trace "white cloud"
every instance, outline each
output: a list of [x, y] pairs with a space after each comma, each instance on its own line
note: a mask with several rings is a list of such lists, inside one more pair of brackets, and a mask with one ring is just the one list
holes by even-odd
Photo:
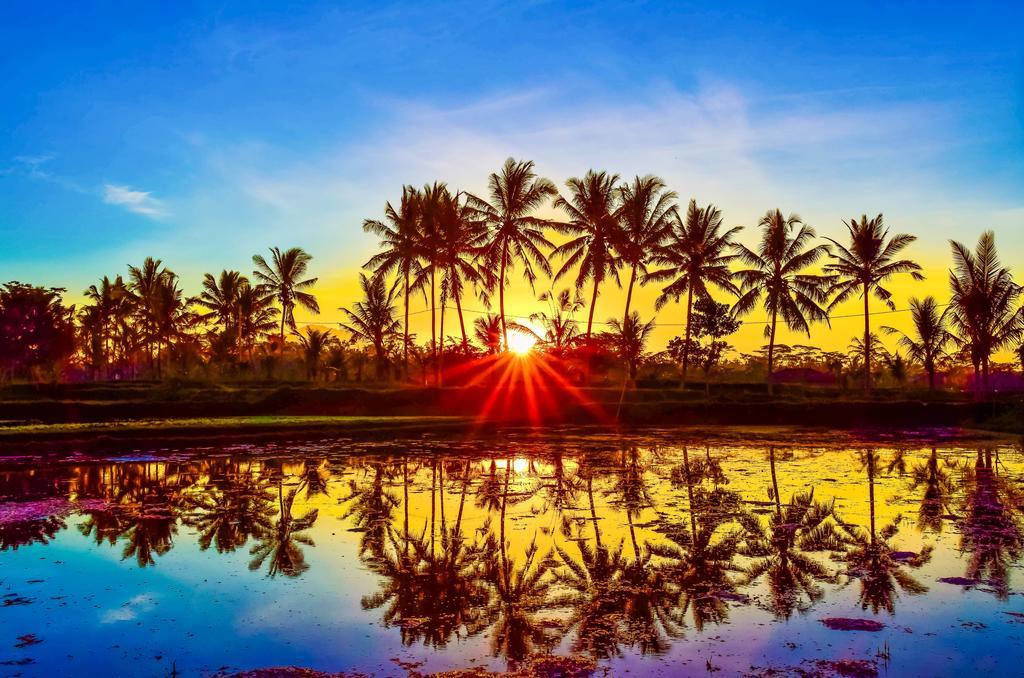
[[128, 600], [118, 608], [109, 609], [103, 612], [100, 617], [100, 623], [109, 624], [124, 621], [130, 621], [135, 619], [142, 613], [150, 611], [156, 606], [156, 599], [154, 595], [150, 594], [140, 594], [133, 597]]
[[103, 193], [103, 199], [105, 203], [120, 206], [131, 212], [152, 218], [160, 218], [167, 215], [166, 207], [162, 201], [153, 197], [150, 192], [137, 190], [127, 186], [110, 184], [104, 184]]

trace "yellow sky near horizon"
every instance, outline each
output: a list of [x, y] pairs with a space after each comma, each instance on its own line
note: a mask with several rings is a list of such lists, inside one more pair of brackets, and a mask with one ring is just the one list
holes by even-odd
[[[885, 324], [910, 333], [912, 327], [910, 314], [907, 310], [910, 297], [934, 296], [940, 304], [945, 304], [949, 296], [949, 259], [930, 249], [925, 253], [919, 242], [906, 249], [906, 255], [921, 264], [925, 281], [915, 281], [908, 275], [897, 276], [887, 285], [900, 312], [890, 313], [884, 303], [873, 298], [870, 303], [872, 331], [877, 331]], [[789, 331], [780, 323], [777, 335], [777, 343], [814, 345], [826, 350], [845, 351], [854, 337], [863, 334], [863, 306], [859, 297], [834, 308], [831, 326], [820, 324], [812, 325], [810, 338], [802, 333]], [[303, 312], [296, 317], [305, 324], [329, 326], [343, 318], [338, 306], [351, 304], [360, 298], [357, 276], [354, 271], [351, 276], [339, 275], [321, 276], [318, 290], [322, 311], [319, 317]], [[537, 297], [552, 286], [550, 279], [543, 278], [537, 281], [534, 295], [518, 268], [506, 293], [506, 314], [525, 320], [530, 314], [548, 309]], [[685, 303], [669, 303], [656, 314], [657, 325], [650, 343], [651, 351], [661, 351], [672, 337], [683, 335], [686, 316]], [[618, 289], [613, 282], [602, 285], [594, 318], [594, 332], [607, 329], [607, 320], [621, 317], [624, 309], [628, 276], [623, 274], [623, 287]], [[728, 340], [738, 352], [750, 352], [767, 343], [763, 335], [767, 313], [758, 308], [742, 319], [744, 324]], [[420, 295], [410, 300], [410, 328], [421, 344], [430, 338], [430, 307]], [[655, 315], [654, 302], [661, 289], [654, 284], [634, 289], [632, 306], [645, 320]], [[476, 298], [463, 301], [467, 329], [472, 339], [472, 321], [488, 309]], [[461, 336], [455, 311], [446, 311], [445, 335], [453, 337]], [[568, 276], [553, 284], [556, 291], [573, 285], [574, 278]], [[723, 304], [732, 300], [728, 293], [716, 291], [712, 295]], [[589, 305], [574, 317], [585, 328]], [[896, 338], [882, 335], [883, 342], [891, 349], [895, 347]], [[589, 304], [591, 287], [587, 286], [582, 293], [585, 303]], [[497, 313], [497, 298], [492, 301], [490, 312]], [[1007, 351], [999, 359], [1012, 359]]]

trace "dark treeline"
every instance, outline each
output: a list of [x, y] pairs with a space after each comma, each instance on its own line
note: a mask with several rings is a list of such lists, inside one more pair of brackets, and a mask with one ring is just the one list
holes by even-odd
[[[902, 255], [915, 236], [890, 233], [881, 215], [848, 220], [842, 239], [822, 238], [797, 215], [772, 208], [757, 224], [757, 244], [750, 248], [736, 241], [741, 227], [725, 228], [722, 212], [713, 205], [685, 204], [656, 176], [624, 178], [596, 170], [568, 180], [564, 191], [536, 173], [532, 162], [510, 160], [489, 178], [486, 196], [471, 195], [436, 182], [419, 189], [406, 185], [397, 204], [387, 203], [382, 219], [367, 219], [362, 227], [379, 238], [379, 249], [360, 275], [362, 299], [343, 309], [338, 331], [322, 326], [299, 327], [294, 316], [297, 307], [319, 314], [308, 252], [272, 248], [269, 259], [256, 255], [251, 276], [232, 270], [205, 275], [199, 295], [187, 296], [177, 275], [156, 258], [89, 287], [81, 309], [65, 305], [62, 290], [9, 282], [0, 293], [0, 378], [77, 379], [247, 378], [402, 381], [440, 384], [469, 362], [531, 344], [564, 363], [565, 373], [580, 381], [612, 380], [610, 370], [623, 370], [623, 381], [686, 384], [696, 369], [705, 383], [712, 379], [782, 381], [858, 385], [868, 391], [881, 380], [899, 388], [918, 381], [930, 388], [970, 385], [978, 396], [1007, 385], [993, 382], [994, 371], [1006, 378], [1006, 367], [994, 365], [995, 356], [1014, 350], [1024, 362], [1022, 290], [998, 259], [993, 232], [983, 232], [974, 250], [953, 241], [949, 299], [910, 297], [900, 310], [888, 285], [896, 278], [923, 280], [918, 264]], [[852, 300], [863, 301], [863, 330], [844, 352], [777, 342], [780, 326], [811, 337], [813, 324], [828, 324], [837, 305]], [[506, 292], [519, 274], [539, 298], [546, 310], [521, 319], [506, 313]], [[649, 350], [655, 316], [676, 304], [682, 333], [660, 351]], [[764, 326], [765, 346], [749, 354], [737, 354], [727, 341], [745, 319]], [[611, 284], [626, 290], [621, 314], [603, 321], [594, 319], [598, 298]], [[913, 316], [909, 334], [873, 321], [870, 303], [874, 299], [889, 311], [906, 310]], [[645, 318], [633, 305], [634, 290], [647, 284], [659, 289], [654, 311]], [[430, 312], [430, 337], [420, 341], [410, 330], [411, 316]], [[428, 303], [425, 311], [409, 311], [414, 298]], [[549, 204], [560, 218], [538, 217]], [[753, 311], [765, 312], [766, 321], [748, 319]], [[882, 336], [893, 336], [891, 348], [883, 346]]]

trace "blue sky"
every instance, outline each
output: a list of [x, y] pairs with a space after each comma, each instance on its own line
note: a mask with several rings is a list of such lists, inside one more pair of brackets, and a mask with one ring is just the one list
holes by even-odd
[[161, 257], [194, 289], [203, 270], [251, 269], [250, 256], [272, 245], [301, 245], [313, 253], [330, 309], [345, 302], [355, 271], [375, 245], [359, 228], [406, 184], [441, 179], [471, 191], [483, 191], [486, 175], [510, 155], [535, 159], [541, 172], [559, 183], [594, 166], [627, 175], [657, 173], [683, 196], [720, 205], [729, 223], [752, 225], [768, 207], [799, 212], [825, 235], [838, 235], [842, 218], [883, 211], [896, 229], [919, 234], [916, 256], [933, 259], [940, 278], [948, 237], [974, 242], [981, 230], [994, 227], [1008, 263], [1024, 268], [1024, 12], [1021, 3], [784, 3], [715, 3], [709, 8], [683, 3], [372, 3], [334, 4], [300, 3], [51, 3], [13, 1], [0, 8], [0, 70], [5, 88], [0, 104], [0, 278], [66, 286], [76, 293], [100, 275], [116, 273], [149, 254]]

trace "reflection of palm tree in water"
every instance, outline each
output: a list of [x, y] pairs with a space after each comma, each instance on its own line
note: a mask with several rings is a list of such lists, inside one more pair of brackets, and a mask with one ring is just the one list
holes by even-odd
[[1014, 562], [1021, 558], [1024, 547], [1024, 528], [1019, 507], [1024, 505], [1024, 497], [1016, 487], [998, 475], [998, 452], [994, 455], [992, 449], [979, 449], [973, 471], [965, 473], [965, 500], [959, 526], [961, 535], [960, 546], [961, 553], [969, 553], [965, 576], [988, 584], [1000, 600], [1008, 599], [1010, 570]]
[[860, 582], [859, 598], [862, 609], [870, 609], [876, 614], [883, 609], [893, 615], [895, 610], [895, 600], [900, 590], [911, 595], [924, 593], [929, 589], [905, 571], [904, 567], [917, 568], [930, 561], [932, 546], [925, 546], [919, 554], [897, 550], [890, 540], [898, 533], [900, 519], [899, 515], [880, 530], [876, 530], [875, 492], [874, 488], [878, 467], [878, 460], [874, 450], [869, 449], [861, 454], [861, 465], [867, 471], [869, 491], [869, 521], [870, 527], [869, 532], [838, 519], [846, 534], [847, 550], [844, 560], [847, 564], [847, 574]]
[[444, 647], [454, 634], [461, 638], [475, 635], [483, 631], [487, 624], [484, 609], [490, 597], [483, 573], [486, 552], [484, 546], [476, 540], [469, 544], [459, 531], [452, 531], [433, 555], [426, 535], [408, 538], [389, 528], [388, 547], [367, 561], [369, 568], [383, 578], [381, 589], [377, 593], [363, 598], [362, 607], [368, 611], [385, 607], [383, 618], [385, 624], [400, 626], [403, 644], [410, 645], [420, 640], [429, 647]]
[[43, 518], [0, 522], [0, 551], [11, 549], [16, 550], [21, 546], [27, 546], [35, 543], [46, 544], [59, 532], [66, 528], [66, 524], [62, 515], [51, 515]]
[[[683, 446], [683, 465], [672, 470], [671, 481], [675, 486], [684, 485], [687, 494], [690, 529], [675, 524], [663, 526], [660, 531], [667, 541], [648, 545], [650, 552], [664, 561], [659, 567], [670, 595], [672, 612], [665, 625], [670, 634], [681, 635], [687, 613], [691, 615], [695, 629], [701, 632], [707, 623], [724, 623], [728, 616], [727, 598], [732, 597], [736, 584], [728, 574], [740, 570], [734, 563], [742, 535], [734, 529], [719, 535], [719, 528], [735, 519], [741, 512], [739, 494], [719, 488], [718, 484], [727, 482], [719, 466], [712, 461], [706, 449], [706, 460], [690, 460], [688, 447]], [[710, 490], [702, 486], [705, 481], [713, 483]]]
[[155, 565], [155, 557], [167, 553], [173, 546], [173, 538], [177, 531], [177, 517], [183, 503], [183, 490], [194, 481], [195, 471], [176, 463], [159, 463], [147, 462], [136, 464], [116, 464], [99, 468], [96, 474], [91, 474], [78, 485], [76, 499], [88, 498], [92, 495], [105, 501], [103, 507], [85, 511], [86, 519], [77, 527], [84, 536], [92, 536], [98, 545], [104, 541], [113, 546], [121, 539], [126, 540], [121, 559], [134, 558], [140, 567]]
[[828, 568], [808, 553], [818, 551], [835, 551], [841, 547], [841, 540], [829, 518], [834, 515], [833, 504], [815, 501], [813, 488], [808, 492], [794, 494], [786, 506], [782, 505], [775, 463], [775, 449], [770, 447], [769, 458], [775, 511], [767, 523], [763, 525], [753, 514], [741, 513], [738, 518], [746, 533], [739, 550], [741, 554], [755, 559], [746, 569], [742, 584], [750, 584], [766, 575], [772, 603], [772, 610], [778, 619], [789, 619], [794, 611], [807, 612], [825, 593], [819, 584], [835, 581], [836, 577]]
[[292, 515], [294, 501], [298, 493], [306, 487], [305, 480], [284, 494], [284, 478], [277, 473], [279, 515], [272, 527], [258, 535], [258, 541], [249, 552], [252, 557], [248, 568], [255, 572], [263, 567], [264, 563], [268, 563], [268, 576], [274, 578], [278, 573], [288, 577], [297, 577], [309, 569], [301, 546], [315, 546], [312, 538], [302, 533], [312, 527], [318, 516], [318, 509], [311, 509], [297, 519]]
[[198, 542], [201, 550], [206, 550], [213, 544], [219, 553], [231, 552], [245, 545], [248, 539], [270, 529], [273, 515], [273, 497], [268, 482], [252, 471], [250, 464], [243, 470], [237, 462], [227, 461], [222, 472], [210, 471], [211, 483], [199, 491], [188, 493], [187, 502], [191, 510], [184, 522], [198, 531]]
[[548, 607], [549, 584], [547, 559], [539, 558], [535, 539], [526, 550], [522, 565], [518, 565], [507, 553], [506, 524], [507, 507], [510, 499], [510, 482], [514, 459], [510, 455], [506, 461], [500, 501], [499, 534], [496, 549], [491, 535], [490, 552], [498, 551], [499, 557], [496, 562], [491, 558], [485, 575], [493, 588], [491, 600], [485, 611], [485, 617], [492, 625], [491, 647], [493, 656], [503, 656], [511, 663], [516, 663], [538, 650], [548, 651], [557, 641], [557, 636], [549, 625], [538, 619], [535, 615]]
[[[378, 554], [383, 548], [387, 530], [391, 523], [393, 513], [400, 500], [385, 489], [385, 481], [388, 476], [388, 468], [384, 461], [375, 459], [369, 462], [372, 479], [370, 483], [362, 485], [354, 480], [349, 481], [349, 494], [341, 498], [339, 502], [349, 505], [342, 518], [351, 520], [361, 533], [360, 546], [360, 555], [367, 552]], [[407, 480], [407, 469], [403, 461], [403, 474]], [[404, 486], [407, 494], [408, 486], [407, 482]]]
[[914, 466], [911, 471], [911, 489], [915, 490], [923, 486], [924, 490], [920, 503], [918, 523], [918, 528], [922, 531], [931, 531], [937, 533], [941, 533], [943, 525], [943, 517], [951, 513], [950, 506], [954, 487], [950, 474], [941, 467], [936, 448], [933, 448], [927, 461], [923, 464]]

